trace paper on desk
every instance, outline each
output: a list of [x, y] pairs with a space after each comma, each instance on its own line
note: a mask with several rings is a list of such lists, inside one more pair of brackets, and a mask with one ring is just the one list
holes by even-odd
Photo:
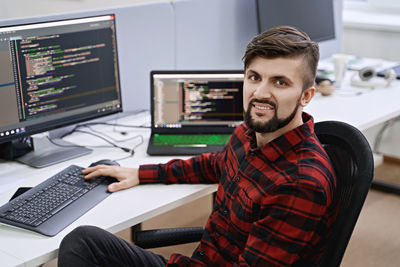
[[[383, 59], [373, 58], [363, 58], [350, 55], [349, 54], [348, 69], [351, 70], [359, 70], [366, 67], [370, 67], [376, 69], [378, 69], [383, 65], [384, 61]], [[318, 70], [322, 70], [326, 72], [332, 72], [334, 71], [334, 67], [333, 62], [331, 57], [319, 61], [318, 66]]]
[[370, 67], [374, 69], [378, 69], [382, 65], [384, 61], [382, 59], [372, 58], [367, 58], [353, 57], [349, 59], [348, 69], [353, 70], [360, 70], [366, 67]]

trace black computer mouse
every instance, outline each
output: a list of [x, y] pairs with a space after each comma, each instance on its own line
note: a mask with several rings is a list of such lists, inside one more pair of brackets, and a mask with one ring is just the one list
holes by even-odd
[[112, 165], [119, 166], [121, 165], [117, 162], [109, 159], [103, 159], [98, 161], [97, 161], [90, 164], [89, 167], [94, 167], [94, 166], [103, 164], [104, 165]]

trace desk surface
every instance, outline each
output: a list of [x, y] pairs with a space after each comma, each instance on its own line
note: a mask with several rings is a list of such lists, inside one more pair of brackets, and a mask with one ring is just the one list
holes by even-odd
[[22, 264], [24, 264], [23, 260], [19, 259], [14, 256], [12, 256], [2, 251], [0, 251], [0, 254], [1, 264], [5, 266], [25, 266]]
[[[2, 266], [35, 266], [50, 260], [56, 257], [61, 240], [66, 234], [79, 225], [91, 224], [101, 227], [114, 233], [136, 224], [191, 201], [211, 193], [216, 190], [216, 185], [167, 185], [156, 184], [152, 185], [143, 185], [113, 194], [54, 237], [47, 237], [31, 232], [0, 224], [0, 255]], [[390, 88], [381, 88], [373, 90], [363, 89], [362, 93], [357, 95], [344, 89], [326, 98], [318, 94], [305, 110], [313, 115], [316, 121], [329, 120], [340, 120], [351, 124], [358, 128], [363, 130], [400, 115], [400, 106], [397, 101], [400, 97], [400, 81], [395, 81]], [[118, 159], [127, 156], [127, 153], [115, 148], [95, 148], [95, 152], [91, 154], [43, 169], [36, 169], [13, 162], [0, 162], [0, 205], [6, 203], [18, 186], [34, 186], [64, 168], [72, 164], [87, 166], [92, 162], [105, 158]], [[167, 162], [171, 157], [151, 157], [146, 155], [146, 151], [149, 134], [149, 129], [131, 129], [106, 126], [95, 126], [94, 128], [108, 134], [117, 139], [125, 139], [140, 134], [144, 137], [144, 143], [138, 147], [133, 157], [118, 161], [124, 166], [136, 167], [141, 164], [150, 163]], [[81, 145], [104, 145], [102, 141], [81, 133], [77, 133], [65, 139]], [[123, 117], [114, 122], [134, 125], [148, 123], [150, 116], [141, 114], [133, 117], [131, 116]], [[127, 147], [134, 147], [140, 139], [132, 139], [120, 144]], [[120, 135], [117, 130], [123, 130], [128, 132], [127, 136]], [[1, 191], [4, 184], [9, 184], [9, 189]]]
[[330, 96], [326, 97], [316, 93], [314, 98], [304, 110], [312, 114], [316, 122], [330, 120], [337, 120], [346, 122], [356, 127], [362, 131], [396, 117], [400, 115], [400, 106], [399, 102], [400, 96], [400, 80], [394, 80], [390, 87], [386, 88], [366, 89], [345, 87], [342, 89], [338, 89]]
[[[54, 237], [48, 237], [29, 231], [0, 224], [0, 252], [1, 266], [36, 266], [51, 260], [57, 256], [59, 244], [64, 236], [79, 225], [94, 225], [115, 233], [199, 198], [210, 194], [216, 190], [217, 185], [174, 185], [153, 184], [149, 185], [143, 185], [111, 194], [111, 195]], [[0, 184], [4, 181], [10, 185], [10, 189], [0, 194], [0, 205], [6, 203], [18, 186], [33, 186], [73, 163], [80, 166], [87, 166], [92, 162], [105, 158], [112, 159], [118, 159], [130, 155], [120, 149], [112, 148], [95, 148], [94, 153], [41, 169], [36, 169], [14, 162], [0, 162]], [[151, 157], [146, 155], [147, 143], [149, 135], [149, 129], [131, 129], [108, 126], [95, 126], [94, 129], [100, 130], [116, 139], [128, 139], [140, 134], [144, 137], [144, 143], [137, 148], [133, 157], [118, 161], [123, 166], [135, 167], [144, 163], [155, 163], [168, 161], [172, 157]], [[82, 133], [77, 133], [65, 139], [81, 145], [104, 145], [101, 140]], [[130, 116], [119, 119], [116, 123], [135, 125], [140, 125], [145, 121], [149, 121], [149, 116], [141, 114], [137, 118]], [[133, 147], [141, 140], [137, 138], [120, 144], [127, 147]], [[113, 130], [125, 130], [129, 135], [122, 135]], [[10, 183], [9, 177], [13, 177], [16, 182]]]

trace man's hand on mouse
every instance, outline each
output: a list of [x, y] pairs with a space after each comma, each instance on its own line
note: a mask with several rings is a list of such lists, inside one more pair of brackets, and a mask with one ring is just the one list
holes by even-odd
[[100, 176], [108, 176], [116, 178], [118, 182], [113, 183], [108, 186], [108, 192], [115, 192], [120, 190], [129, 188], [135, 186], [139, 184], [139, 180], [138, 176], [139, 172], [137, 168], [128, 168], [119, 166], [101, 165], [96, 166], [87, 168], [81, 172], [85, 175], [85, 179], [88, 179]]

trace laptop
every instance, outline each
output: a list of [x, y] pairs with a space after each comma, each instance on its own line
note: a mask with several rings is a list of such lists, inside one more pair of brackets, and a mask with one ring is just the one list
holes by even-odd
[[233, 131], [243, 120], [243, 70], [213, 71], [175, 71], [152, 71], [150, 75], [151, 89], [151, 134], [147, 151], [148, 155], [194, 155], [203, 153], [220, 151], [228, 142]]

